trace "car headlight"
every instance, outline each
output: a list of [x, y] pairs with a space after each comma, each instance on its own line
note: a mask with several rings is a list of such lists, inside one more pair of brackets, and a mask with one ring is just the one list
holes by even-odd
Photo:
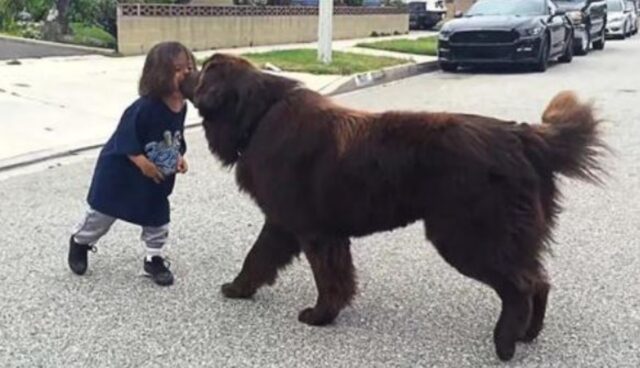
[[572, 11], [567, 13], [568, 18], [570, 19], [573, 24], [578, 24], [582, 23], [583, 19], [583, 15], [581, 11]]
[[542, 33], [544, 29], [544, 27], [540, 26], [535, 26], [537, 27], [526, 29], [523, 32], [525, 36], [536, 36]]
[[452, 31], [450, 30], [444, 30], [444, 29], [440, 31], [439, 35], [439, 39], [445, 41], [447, 41], [452, 33]]

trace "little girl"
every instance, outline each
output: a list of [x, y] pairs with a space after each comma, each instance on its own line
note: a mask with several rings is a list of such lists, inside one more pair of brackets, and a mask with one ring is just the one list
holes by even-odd
[[186, 112], [186, 102], [180, 88], [181, 84], [195, 68], [195, 58], [184, 45], [176, 42], [164, 42], [154, 46], [147, 55], [139, 85], [139, 98], [125, 110], [115, 131], [103, 148], [98, 158], [88, 195], [89, 208], [84, 218], [76, 227], [70, 239], [68, 259], [69, 266], [74, 273], [81, 275], [85, 273], [88, 265], [87, 258], [88, 251], [96, 251], [95, 244], [109, 229], [115, 220], [119, 219], [142, 226], [142, 239], [146, 244], [146, 255], [143, 266], [145, 272], [159, 285], [171, 285], [174, 278], [163, 257], [162, 250], [167, 241], [170, 218], [170, 210], [168, 198], [174, 187], [176, 173], [187, 173], [188, 167], [185, 157], [184, 123]]

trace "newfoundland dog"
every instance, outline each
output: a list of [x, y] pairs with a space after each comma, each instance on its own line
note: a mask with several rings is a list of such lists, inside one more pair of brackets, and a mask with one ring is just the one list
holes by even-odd
[[542, 124], [529, 125], [469, 114], [393, 111], [373, 113], [346, 108], [290, 79], [263, 72], [243, 58], [217, 53], [208, 59], [185, 92], [199, 110], [210, 151], [227, 166], [235, 165], [238, 186], [249, 194], [265, 215], [264, 225], [235, 280], [222, 286], [223, 295], [230, 298], [250, 298], [262, 285], [275, 283], [277, 273], [302, 251], [311, 265], [318, 293], [316, 305], [301, 311], [298, 320], [310, 325], [329, 325], [356, 293], [355, 272], [350, 251], [350, 239], [400, 227], [423, 220], [426, 238], [436, 247], [440, 255], [461, 273], [494, 288], [503, 306], [493, 333], [497, 355], [504, 361], [513, 358], [516, 342], [535, 340], [542, 328], [550, 285], [541, 260], [559, 212], [557, 178], [559, 174], [598, 183], [598, 160], [604, 148], [591, 105], [580, 102], [572, 92], [562, 92], [555, 96], [542, 116]]

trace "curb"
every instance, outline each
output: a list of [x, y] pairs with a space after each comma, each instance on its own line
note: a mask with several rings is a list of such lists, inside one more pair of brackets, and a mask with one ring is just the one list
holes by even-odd
[[435, 71], [439, 69], [437, 60], [433, 60], [424, 62], [400, 65], [354, 75], [350, 77], [344, 82], [336, 86], [331, 85], [323, 88], [319, 92], [327, 96], [334, 96], [390, 82], [399, 80], [421, 74]]
[[[425, 73], [432, 72], [439, 69], [437, 61], [434, 61], [406, 64], [358, 74], [339, 79], [338, 81], [321, 88], [318, 92], [326, 96], [332, 97], [337, 95], [355, 91], [398, 80]], [[78, 146], [72, 147], [60, 147], [62, 148], [39, 151], [18, 156], [7, 159], [0, 159], [0, 172], [7, 171], [39, 163], [50, 160], [64, 157], [77, 155], [83, 152], [100, 148], [104, 145], [104, 141], [97, 142], [92, 140], [91, 142], [84, 142]], [[185, 123], [185, 130], [201, 126], [200, 122]]]
[[0, 160], [0, 173], [14, 169], [20, 168], [63, 157], [73, 156], [89, 150], [100, 148], [105, 142], [100, 143], [85, 143], [79, 147], [73, 148], [67, 147], [55, 149], [49, 149], [38, 151]]
[[73, 49], [90, 53], [96, 53], [111, 56], [115, 56], [118, 54], [115, 50], [103, 48], [86, 46], [64, 43], [48, 41], [31, 39], [1, 34], [0, 39], [3, 39], [15, 42], [26, 44], [30, 44], [48, 46], [64, 48]]

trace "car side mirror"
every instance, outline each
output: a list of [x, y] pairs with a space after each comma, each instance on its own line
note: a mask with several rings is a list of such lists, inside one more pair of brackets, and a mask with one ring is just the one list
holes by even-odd
[[456, 11], [454, 14], [454, 18], [461, 18], [463, 16], [463, 12], [461, 11]]

